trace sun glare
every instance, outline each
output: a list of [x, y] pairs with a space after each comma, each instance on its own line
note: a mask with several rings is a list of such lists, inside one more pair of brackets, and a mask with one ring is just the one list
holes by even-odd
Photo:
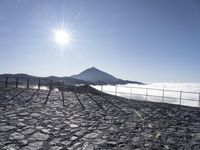
[[58, 45], [62, 47], [66, 47], [67, 46], [71, 43], [72, 39], [72, 37], [70, 33], [71, 32], [68, 32], [64, 29], [58, 29], [53, 31], [54, 35], [54, 40], [56, 43]]

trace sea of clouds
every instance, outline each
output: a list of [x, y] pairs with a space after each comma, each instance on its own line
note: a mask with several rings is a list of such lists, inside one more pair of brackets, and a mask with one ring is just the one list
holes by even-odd
[[112, 85], [98, 86], [92, 86], [95, 88], [101, 91], [102, 90], [107, 93], [114, 95], [120, 96], [131, 99], [144, 100], [158, 102], [170, 103], [175, 104], [179, 104], [184, 105], [197, 107], [199, 106], [200, 96], [200, 83], [190, 83], [166, 82], [162, 82], [160, 83], [152, 83], [144, 85], [130, 84], [113, 86]]

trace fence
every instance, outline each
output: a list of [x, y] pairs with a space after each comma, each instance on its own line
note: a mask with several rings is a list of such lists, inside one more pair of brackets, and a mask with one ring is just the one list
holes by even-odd
[[200, 107], [200, 93], [196, 92], [180, 91], [173, 90], [159, 89], [154, 88], [136, 87], [124, 86], [120, 85], [112, 86], [103, 85], [99, 86], [92, 86], [102, 92], [108, 93], [116, 96], [120, 96], [131, 99], [135, 99], [142, 100], [160, 102], [165, 103], [169, 103], [183, 105], [191, 106]]
[[[117, 96], [121, 96], [126, 98], [133, 99], [151, 101], [166, 103], [170, 103], [174, 104], [185, 105], [191, 106], [200, 107], [200, 93], [196, 92], [180, 91], [173, 90], [159, 89], [152, 88], [136, 87], [131, 87], [119, 85], [113, 86], [100, 85], [96, 86], [91, 86], [102, 92], [110, 94]], [[64, 88], [68, 89], [75, 91], [76, 90], [76, 86], [69, 87], [69, 86], [66, 88], [63, 81], [55, 81], [39, 78], [27, 77], [29, 78], [23, 77], [16, 77], [0, 76], [0, 87], [12, 87], [16, 88], [20, 87], [25, 88], [42, 89], [51, 90], [54, 88], [58, 88], [59, 90], [63, 90]], [[89, 92], [89, 88], [88, 87], [87, 92]]]
[[[82, 91], [86, 91], [89, 92], [89, 84], [81, 84], [74, 82], [67, 82], [61, 79], [62, 80], [53, 80], [45, 78], [29, 77], [25, 77], [7, 76], [0, 76], [0, 88], [3, 87], [16, 88], [20, 87], [19, 88], [33, 89], [44, 90], [51, 90], [56, 88], [60, 91], [64, 91], [66, 90], [78, 92]], [[88, 88], [83, 87], [81, 88], [82, 85], [87, 85]]]
[[26, 88], [41, 89], [50, 90], [48, 89], [53, 89], [54, 86], [60, 87], [58, 86], [62, 83], [59, 84], [58, 82], [54, 82], [51, 80], [44, 79], [40, 78], [29, 77], [25, 78], [27, 77], [15, 77], [1, 76], [0, 79], [0, 87], [4, 87], [19, 88], [17, 87]]

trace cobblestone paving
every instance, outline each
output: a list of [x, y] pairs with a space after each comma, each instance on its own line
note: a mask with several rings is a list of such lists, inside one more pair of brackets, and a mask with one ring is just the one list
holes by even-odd
[[[65, 106], [63, 106], [61, 91], [52, 91], [46, 104], [45, 101], [49, 91], [40, 90], [28, 101], [27, 101], [36, 90], [30, 89], [26, 90], [12, 100], [11, 98], [24, 89], [0, 88], [0, 149], [5, 150], [64, 150], [123, 150], [129, 150], [174, 149], [183, 149], [188, 150], [193, 149], [200, 150], [200, 112], [199, 108], [196, 108], [157, 103], [132, 100], [128, 100], [123, 98], [117, 98], [110, 96], [106, 96], [102, 97], [97, 95], [77, 93], [77, 96], [73, 92], [64, 92], [65, 102]], [[84, 109], [81, 105], [77, 98], [83, 103]]]

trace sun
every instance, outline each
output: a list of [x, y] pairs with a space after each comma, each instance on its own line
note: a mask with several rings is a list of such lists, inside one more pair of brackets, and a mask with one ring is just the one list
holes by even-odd
[[72, 36], [70, 32], [69, 32], [64, 29], [55, 29], [57, 30], [53, 30], [54, 36], [54, 40], [57, 45], [63, 48], [64, 47], [69, 46], [69, 44], [70, 44], [72, 40]]

